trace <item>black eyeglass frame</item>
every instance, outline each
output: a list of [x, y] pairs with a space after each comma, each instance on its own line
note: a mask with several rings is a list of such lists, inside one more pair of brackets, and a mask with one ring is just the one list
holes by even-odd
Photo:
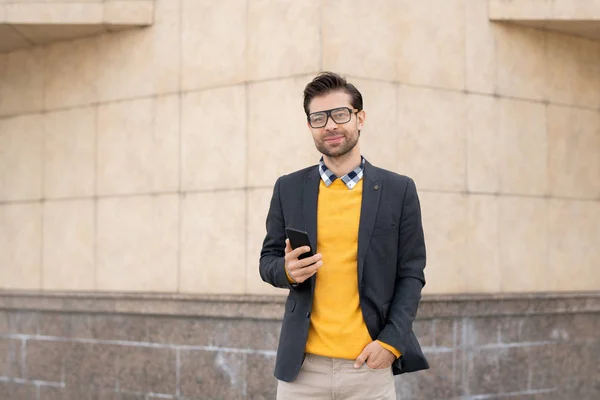
[[[336, 124], [344, 124], [349, 123], [352, 117], [352, 114], [356, 114], [362, 110], [352, 109], [348, 107], [337, 107], [333, 109], [320, 111], [312, 113], [307, 116], [307, 120], [310, 126], [315, 129], [322, 128], [326, 126], [328, 121], [330, 117]], [[350, 116], [348, 120], [344, 122], [338, 122], [332, 117], [332, 112], [344, 109], [348, 110]], [[325, 112], [326, 116], [325, 123], [321, 126], [314, 126], [311, 122], [311, 116], [315, 114], [320, 114]]]

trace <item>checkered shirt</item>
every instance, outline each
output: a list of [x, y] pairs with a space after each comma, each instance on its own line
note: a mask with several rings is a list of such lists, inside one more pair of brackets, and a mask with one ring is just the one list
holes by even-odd
[[[350, 191], [360, 181], [363, 176], [365, 161], [364, 157], [361, 156], [361, 162], [360, 166], [355, 169], [347, 174], [341, 177], [341, 179]], [[328, 188], [338, 177], [325, 165], [323, 158], [321, 158], [319, 162], [319, 171], [321, 178]]]

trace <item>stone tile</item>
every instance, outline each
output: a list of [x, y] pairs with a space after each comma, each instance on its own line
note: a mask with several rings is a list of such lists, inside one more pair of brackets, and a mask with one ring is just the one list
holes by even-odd
[[248, 9], [247, 24], [247, 80], [261, 80], [317, 72], [321, 58], [321, 37], [320, 26], [322, 13], [320, 0], [307, 0], [300, 2], [275, 2], [268, 0], [249, 0], [247, 5]]
[[460, 346], [462, 341], [462, 325], [459, 320], [451, 319], [437, 319], [433, 321], [434, 345], [436, 347], [441, 347], [454, 348]]
[[172, 292], [177, 290], [178, 216], [180, 199], [175, 195], [102, 199], [98, 201], [97, 232], [97, 249], [96, 286], [98, 290], [125, 291], [157, 291]]
[[315, 148], [311, 133], [307, 126], [306, 117], [302, 110], [302, 95], [305, 85], [312, 80], [312, 77], [294, 78], [249, 84], [248, 89], [248, 118], [247, 127], [248, 131], [247, 142], [247, 182], [250, 187], [273, 185], [279, 176], [318, 163], [320, 155]]
[[53, 382], [60, 382], [64, 381], [65, 371], [66, 366], [65, 363], [68, 355], [71, 348], [72, 344], [67, 342], [42, 341], [36, 340], [29, 340], [26, 342], [25, 355], [25, 378], [29, 380], [39, 380]]
[[276, 394], [277, 380], [273, 376], [275, 365], [275, 356], [270, 356], [255, 354], [248, 354], [246, 357], [246, 377], [247, 387], [246, 398], [250, 400], [266, 400], [275, 398]]
[[529, 389], [531, 390], [550, 389], [555, 387], [560, 375], [564, 373], [556, 368], [557, 360], [557, 350], [559, 349], [559, 345], [552, 345], [534, 346], [528, 348], [529, 362], [529, 378], [530, 384]]
[[591, 291], [599, 289], [597, 262], [600, 256], [600, 203], [596, 202], [565, 200], [550, 200], [548, 212], [548, 242], [549, 247], [547, 277], [549, 290], [556, 290]]
[[104, 102], [112, 100], [125, 99], [135, 97], [173, 93], [179, 89], [180, 73], [180, 14], [179, 1], [161, 1], [156, 3], [154, 24], [149, 29], [136, 29], [106, 34], [99, 37], [98, 78], [97, 84], [99, 100]]
[[38, 319], [39, 315], [36, 312], [18, 311], [7, 313], [8, 320], [7, 323], [7, 333], [11, 333], [33, 335], [37, 334], [38, 326]]
[[[501, 290], [509, 292], [542, 291], [547, 290], [548, 240], [547, 234], [548, 218], [548, 204], [546, 200], [533, 198], [499, 197], [499, 249], [500, 257], [503, 261], [501, 276]], [[529, 221], [524, 225], [522, 221]]]
[[501, 327], [500, 329], [501, 320], [497, 318], [474, 318], [467, 320], [466, 329], [466, 343], [463, 344], [469, 347], [477, 347], [492, 344], [499, 344], [501, 336]]
[[44, 202], [43, 229], [43, 252], [42, 287], [47, 290], [85, 290], [90, 291], [94, 290], [95, 271], [94, 264], [95, 222], [95, 205], [93, 200], [78, 200], [74, 201]]
[[79, 2], [79, 4], [70, 4], [63, 2], [55, 2], [55, 4], [48, 4], [48, 2], [40, 2], [28, 4], [24, 4], [20, 1], [12, 2], [6, 7], [6, 18], [7, 22], [17, 25], [29, 25], [27, 24], [40, 25], [60, 24], [89, 25], [100, 24], [102, 20], [103, 5], [97, 2], [93, 3], [89, 2]]
[[499, 359], [500, 381], [500, 392], [506, 393], [526, 391], [528, 389], [529, 362], [529, 347], [513, 347], [511, 348], [501, 350]]
[[92, 196], [95, 191], [96, 126], [96, 108], [79, 108], [76, 109], [45, 114], [43, 118], [44, 144], [43, 150], [44, 186], [44, 198], [48, 199], [69, 197]]
[[104, 3], [104, 10], [103, 15], [104, 19], [104, 23], [119, 25], [130, 25], [134, 24], [139, 25], [152, 25], [154, 18], [154, 0], [112, 0]]
[[451, 352], [446, 353], [425, 354], [430, 364], [431, 368], [416, 374], [403, 374], [396, 378], [396, 391], [399, 398], [404, 399], [450, 399], [460, 395], [459, 388], [460, 364], [455, 363], [456, 355]]
[[[395, 41], [390, 39], [397, 36], [398, 26], [398, 3], [392, 0], [377, 0], [369, 2], [355, 2], [351, 0], [330, 1], [323, 2], [321, 31], [322, 39], [322, 69], [364, 78], [373, 78], [389, 81], [396, 80], [397, 46]], [[362, 33], [359, 35], [347, 35], [349, 29]]]
[[550, 192], [552, 196], [579, 198], [596, 199], [600, 198], [600, 182], [597, 178], [600, 174], [600, 160], [596, 151], [600, 146], [600, 114], [595, 111], [549, 105], [547, 109], [548, 155], [548, 173]]
[[360, 143], [361, 154], [375, 165], [396, 172], [400, 172], [397, 152], [398, 146], [397, 123], [397, 95], [398, 85], [391, 83], [369, 80], [349, 78], [350, 82], [354, 84], [363, 96], [363, 106], [366, 113], [365, 127], [361, 130]]
[[42, 216], [40, 203], [24, 203], [22, 204], [8, 204], [0, 205], [0, 265], [4, 266], [0, 270], [0, 289], [41, 289], [41, 246]]
[[174, 395], [176, 390], [176, 354], [174, 349], [149, 348], [128, 346], [122, 348], [119, 357], [119, 367], [118, 378], [120, 391], [125, 392], [162, 393]]
[[45, 66], [44, 73], [44, 104], [46, 109], [51, 109], [84, 105], [96, 102], [98, 98], [97, 76], [102, 72], [98, 70], [99, 62], [99, 41], [97, 37], [91, 37], [79, 40], [54, 43], [44, 47], [43, 60]]
[[98, 106], [98, 174], [97, 179], [98, 193], [103, 195], [133, 193], [164, 192], [177, 190], [179, 177], [179, 128], [176, 122], [179, 118], [179, 96], [161, 97], [114, 103]]
[[582, 343], [580, 344], [566, 344], [558, 348], [555, 355], [555, 366], [558, 371], [563, 371], [563, 374], [558, 375], [554, 385], [575, 398], [588, 398], [592, 391], [597, 380], [598, 372], [597, 364], [598, 356], [598, 346], [591, 343]]
[[0, 376], [10, 378], [22, 378], [22, 344], [22, 340], [4, 339], [0, 337]]
[[499, 137], [498, 126], [499, 100], [489, 96], [467, 95], [467, 189], [472, 192], [497, 193], [500, 188], [500, 175], [498, 146], [501, 142]]
[[114, 390], [117, 384], [119, 364], [123, 354], [123, 346], [118, 346], [101, 344], [73, 343], [69, 352], [67, 355], [65, 365], [65, 383], [68, 388], [84, 388], [88, 391], [93, 392], [101, 389], [108, 390]]
[[241, 398], [245, 379], [245, 354], [219, 352], [191, 351], [181, 350], [180, 359], [180, 393], [185, 399], [220, 398]]
[[251, 189], [247, 191], [247, 209], [253, 211], [248, 213], [247, 218], [247, 235], [246, 252], [247, 256], [246, 265], [246, 283], [245, 290], [248, 293], [261, 294], [277, 294], [282, 295], [286, 292], [279, 288], [273, 287], [262, 280], [259, 273], [259, 269], [260, 253], [266, 233], [266, 220], [271, 198], [273, 193], [273, 189]]
[[33, 50], [27, 49], [14, 51], [0, 55], [0, 116], [31, 112], [41, 111], [43, 108], [44, 97], [43, 92], [43, 74], [44, 68], [42, 60], [42, 50], [38, 48]]
[[477, 349], [470, 350], [468, 355], [467, 374], [466, 380], [468, 387], [468, 391], [471, 395], [497, 393], [500, 391], [501, 378], [500, 367], [500, 359], [501, 355], [499, 350], [495, 349]]
[[91, 335], [93, 338], [107, 340], [116, 340], [140, 342], [148, 342], [149, 334], [146, 324], [149, 318], [144, 316], [107, 314], [91, 315]]
[[[447, 88], [461, 90], [465, 88], [465, 60], [466, 56], [465, 33], [465, 0], [430, 0], [426, 2], [417, 2], [410, 0], [400, 0], [398, 13], [399, 19], [399, 25], [395, 33], [400, 40], [390, 40], [399, 47], [396, 54], [397, 66], [397, 80], [403, 83]], [[439, 38], [443, 38], [443, 45], [434, 45], [441, 42]], [[423, 46], [424, 42], [433, 45]], [[365, 4], [372, 6], [370, 2]]]
[[509, 1], [499, 0], [489, 0], [489, 12], [490, 18], [505, 19], [536, 19], [534, 18], [546, 19], [551, 17], [550, 6], [550, 2], [554, 0], [521, 0], [517, 3]]
[[400, 86], [398, 93], [398, 124], [397, 131], [398, 139], [397, 158], [399, 164], [397, 168], [401, 173], [413, 177], [419, 189], [453, 191], [464, 191], [466, 187], [466, 151], [465, 147], [466, 139], [466, 96], [460, 93], [404, 86]]
[[[496, 59], [497, 67], [496, 82], [498, 94], [505, 96], [517, 97], [534, 100], [545, 100], [547, 66], [545, 57], [546, 33], [537, 29], [520, 27], [513, 25], [495, 24], [494, 28], [496, 51]], [[527, 53], [527, 57], [522, 56]]]
[[75, 338], [86, 339], [93, 338], [93, 326], [94, 316], [89, 314], [81, 314], [77, 313], [71, 314], [62, 314], [50, 312], [46, 313], [40, 313], [37, 317], [37, 329], [36, 334], [43, 336], [48, 336], [64, 338]]
[[434, 335], [433, 328], [434, 320], [417, 320], [413, 322], [413, 331], [422, 347], [430, 347], [434, 345]]
[[465, 80], [466, 78], [466, 89], [473, 92], [486, 93], [495, 93], [496, 59], [494, 37], [494, 25], [489, 21], [487, 13], [487, 3], [479, 0], [465, 0], [465, 7], [466, 16], [465, 31], [466, 61]]
[[182, 73], [182, 90], [186, 91], [203, 88], [235, 84], [244, 82], [246, 77], [247, 8], [245, 0], [228, 0], [216, 2], [205, 0], [182, 0]]
[[543, 105], [526, 102], [502, 99], [500, 105], [498, 127], [498, 134], [500, 139], [499, 148], [500, 189], [502, 193], [533, 195], [544, 195], [548, 193], [547, 143], [546, 120], [546, 112]]
[[499, 292], [501, 283], [501, 270], [498, 243], [499, 238], [498, 217], [498, 200], [497, 196], [477, 195], [468, 195], [468, 219], [467, 258], [470, 272], [463, 278], [466, 282], [469, 293], [483, 292], [488, 293]]
[[462, 277], [466, 266], [464, 256], [467, 250], [467, 227], [464, 222], [467, 217], [467, 197], [461, 194], [421, 192], [420, 197], [425, 237], [428, 249], [427, 284], [424, 289], [424, 293], [458, 293], [463, 292], [467, 289], [466, 282]]
[[550, 102], [595, 108], [600, 107], [600, 65], [597, 61], [600, 57], [600, 42], [557, 33], [547, 32], [547, 39], [546, 63], [547, 69], [546, 97]]
[[36, 400], [36, 386], [28, 383], [24, 383], [6, 382], [0, 381], [0, 393], [2, 393], [5, 399], [32, 400]]
[[40, 199], [42, 195], [42, 170], [43, 164], [42, 157], [43, 153], [42, 140], [42, 119], [40, 115], [35, 114], [0, 120], [0, 201], [7, 201]]
[[[43, 24], [34, 23], [30, 24], [13, 24], [14, 29], [31, 42], [40, 45], [46, 45], [57, 42], [66, 41], [70, 41], [76, 38], [86, 38], [100, 35], [106, 31], [104, 27], [100, 23], [84, 24], [72, 24], [68, 23], [62, 24]], [[58, 18], [62, 18], [61, 11], [58, 11], [59, 15]]]
[[41, 386], [40, 391], [39, 400], [143, 400], [152, 399], [155, 397], [147, 397], [146, 394], [132, 393], [120, 393], [113, 390], [90, 390], [84, 387], [67, 387], [63, 388], [47, 387]]
[[181, 252], [181, 261], [179, 279], [179, 289], [184, 292], [217, 293], [243, 293], [245, 285], [245, 276], [243, 268], [239, 264], [240, 260], [244, 260], [245, 252], [245, 230], [246, 196], [244, 191], [224, 191], [222, 192], [191, 194], [184, 197], [182, 201]]
[[[12, 51], [20, 49], [29, 48], [32, 46], [19, 32], [13, 29], [11, 25], [7, 24], [2, 24], [0, 27], [0, 37], [2, 37], [2, 41], [0, 44], [0, 53], [8, 53]], [[0, 21], [4, 21], [4, 6], [0, 5]], [[0, 58], [2, 58], [1, 54]]]
[[242, 188], [246, 183], [246, 86], [239, 86], [222, 88], [184, 94], [182, 102], [182, 186], [183, 190], [210, 190], [219, 189]]

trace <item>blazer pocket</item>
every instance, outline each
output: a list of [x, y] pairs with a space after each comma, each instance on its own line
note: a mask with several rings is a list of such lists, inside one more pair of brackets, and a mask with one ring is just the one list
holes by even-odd
[[386, 235], [394, 232], [398, 229], [397, 228], [396, 226], [391, 226], [387, 227], [378, 227], [374, 228], [372, 232], [372, 236]]

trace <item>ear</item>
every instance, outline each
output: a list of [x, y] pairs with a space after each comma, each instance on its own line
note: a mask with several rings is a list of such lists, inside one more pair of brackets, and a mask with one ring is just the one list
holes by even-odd
[[360, 110], [362, 111], [357, 112], [356, 117], [357, 115], [357, 121], [358, 129], [363, 129], [366, 118], [366, 113], [364, 110]]

